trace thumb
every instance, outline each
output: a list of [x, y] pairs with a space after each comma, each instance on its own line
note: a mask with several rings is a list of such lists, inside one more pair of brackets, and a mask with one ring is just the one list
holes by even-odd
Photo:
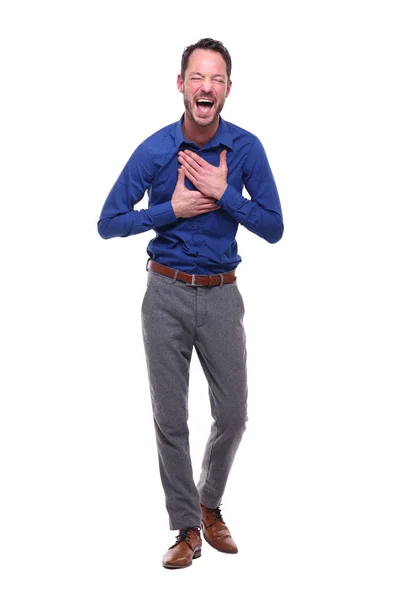
[[178, 177], [176, 186], [178, 187], [182, 187], [184, 186], [184, 182], [185, 176], [183, 171], [182, 168], [179, 168], [178, 171]]
[[227, 154], [227, 150], [225, 149], [221, 151], [220, 156], [220, 166], [226, 167], [227, 165], [227, 160], [226, 158]]

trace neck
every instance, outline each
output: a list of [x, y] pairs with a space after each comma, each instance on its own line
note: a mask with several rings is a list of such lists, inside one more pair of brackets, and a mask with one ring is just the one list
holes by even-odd
[[200, 127], [193, 122], [190, 118], [187, 113], [185, 113], [182, 128], [183, 134], [186, 140], [194, 143], [200, 147], [204, 146], [207, 143], [214, 137], [218, 129], [219, 123], [219, 117], [215, 121], [215, 122], [205, 127]]

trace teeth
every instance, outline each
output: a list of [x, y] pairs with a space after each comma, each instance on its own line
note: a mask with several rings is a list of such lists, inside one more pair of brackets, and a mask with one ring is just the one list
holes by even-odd
[[196, 100], [198, 101], [196, 102], [203, 102], [211, 104], [213, 104], [213, 101], [209, 99], [204, 98], [200, 98]]

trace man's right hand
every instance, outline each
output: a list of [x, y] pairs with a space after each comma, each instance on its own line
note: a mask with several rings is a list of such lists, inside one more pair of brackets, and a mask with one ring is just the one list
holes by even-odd
[[214, 199], [204, 196], [201, 192], [188, 190], [185, 185], [185, 176], [181, 168], [178, 168], [178, 179], [172, 198], [172, 207], [177, 218], [189, 218], [201, 214], [217, 210], [221, 207], [216, 205]]

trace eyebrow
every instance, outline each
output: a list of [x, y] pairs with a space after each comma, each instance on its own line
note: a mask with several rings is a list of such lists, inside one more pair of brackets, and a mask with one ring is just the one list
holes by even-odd
[[[226, 75], [222, 74], [216, 74], [212, 76], [213, 80], [215, 78], [226, 78]], [[191, 72], [190, 71], [189, 76], [197, 75], [203, 77], [205, 75], [199, 72]]]

